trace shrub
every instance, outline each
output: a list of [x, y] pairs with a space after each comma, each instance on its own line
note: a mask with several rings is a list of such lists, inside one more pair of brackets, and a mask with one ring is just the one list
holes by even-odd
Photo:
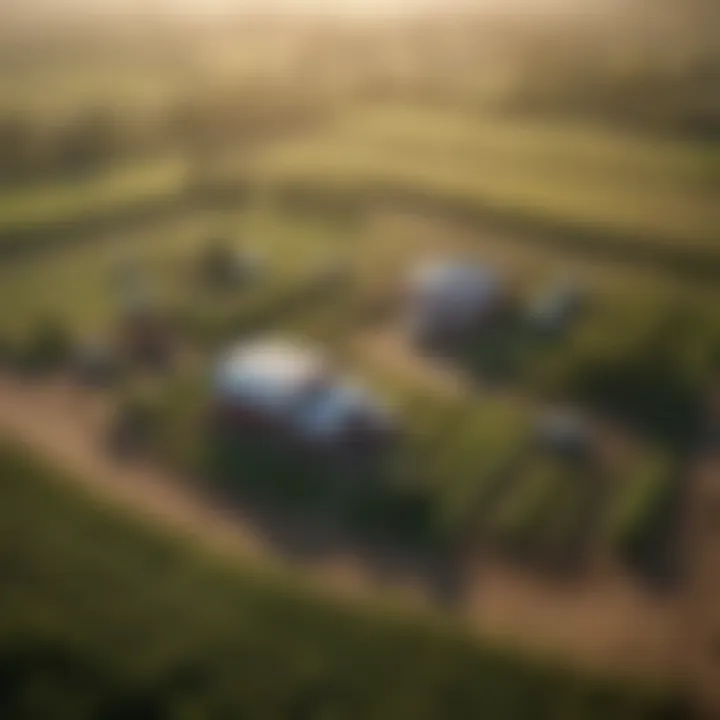
[[542, 384], [551, 391], [570, 395], [636, 423], [653, 432], [679, 440], [686, 440], [695, 434], [707, 389], [715, 372], [717, 347], [720, 340], [720, 325], [708, 310], [677, 300], [675, 305], [649, 298], [649, 302], [636, 302], [628, 307], [608, 307], [594, 317], [543, 365], [535, 377], [542, 376]]
[[668, 504], [675, 495], [679, 480], [679, 472], [675, 462], [658, 452], [645, 455], [637, 460], [620, 480], [614, 502], [610, 508], [607, 531], [611, 542], [624, 558], [632, 562], [639, 560], [647, 543], [655, 540], [657, 525], [668, 511]]
[[71, 333], [65, 323], [55, 318], [47, 317], [37, 321], [20, 347], [18, 359], [21, 369], [33, 372], [43, 372], [57, 369], [65, 364], [69, 360], [73, 344]]

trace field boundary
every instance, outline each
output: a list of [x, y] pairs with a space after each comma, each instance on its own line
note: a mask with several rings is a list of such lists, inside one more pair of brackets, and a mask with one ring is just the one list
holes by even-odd
[[177, 194], [130, 204], [111, 212], [93, 212], [57, 223], [45, 223], [22, 229], [0, 229], [0, 261], [6, 263], [95, 241], [97, 234], [127, 232], [148, 222], [165, 219], [182, 210], [219, 209], [247, 204], [252, 198], [265, 199], [307, 213], [329, 212], [343, 219], [363, 218], [383, 209], [427, 215], [454, 223], [474, 232], [501, 234], [504, 242], [528, 246], [540, 246], [569, 255], [641, 266], [674, 278], [715, 286], [720, 278], [720, 250], [709, 247], [707, 251], [669, 239], [658, 241], [656, 236], [615, 233], [569, 223], [557, 223], [538, 214], [494, 207], [475, 198], [471, 200], [451, 195], [430, 195], [412, 187], [391, 184], [345, 187], [335, 184], [310, 182], [306, 179], [259, 179], [250, 182], [246, 179], [200, 188], [190, 185]]

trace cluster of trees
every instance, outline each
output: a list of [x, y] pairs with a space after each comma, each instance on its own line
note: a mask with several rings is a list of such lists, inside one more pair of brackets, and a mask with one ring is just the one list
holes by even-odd
[[469, 638], [453, 627], [385, 611], [344, 607], [320, 599], [283, 578], [230, 569], [200, 553], [108, 511], [102, 511], [57, 482], [57, 474], [24, 452], [4, 444], [0, 449], [0, 562], [4, 591], [0, 595], [0, 715], [8, 720], [24, 718], [118, 720], [122, 718], [324, 718], [503, 718], [669, 720], [687, 715], [671, 689], [656, 690], [593, 677], [530, 659]]
[[43, 316], [37, 318], [24, 333], [6, 333], [0, 336], [0, 366], [5, 366], [21, 372], [34, 373], [51, 371], [67, 365], [73, 351], [74, 338], [70, 329], [64, 321], [54, 316]]
[[720, 326], [711, 308], [689, 299], [656, 297], [637, 298], [630, 307], [621, 307], [622, 300], [614, 307], [599, 311], [572, 337], [553, 353], [551, 369], [543, 365], [540, 374], [547, 373], [543, 379], [555, 390], [578, 398], [630, 421], [658, 436], [683, 444], [697, 437], [706, 407], [709, 392], [720, 374]]

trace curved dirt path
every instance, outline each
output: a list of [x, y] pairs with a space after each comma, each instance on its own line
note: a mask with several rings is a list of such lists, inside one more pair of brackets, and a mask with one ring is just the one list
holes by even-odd
[[699, 455], [691, 481], [692, 487], [685, 507], [683, 557], [686, 570], [683, 598], [683, 627], [679, 652], [685, 659], [690, 686], [704, 717], [711, 719], [720, 717], [720, 448]]
[[[118, 464], [105, 453], [100, 439], [109, 408], [102, 396], [90, 394], [59, 381], [30, 386], [0, 375], [0, 432], [20, 440], [69, 470], [73, 479], [102, 500], [117, 503], [177, 533], [196, 539], [210, 548], [253, 563], [288, 565], [298, 569], [323, 591], [346, 597], [382, 597], [401, 603], [400, 607], [429, 607], [438, 600], [421, 568], [408, 557], [370, 554], [330, 535], [318, 536], [314, 552], [292, 554], [251, 511], [222, 505], [153, 466]], [[474, 558], [464, 573], [463, 591], [452, 611], [484, 635], [549, 654], [579, 666], [659, 679], [677, 678], [680, 670], [675, 653], [678, 627], [675, 601], [658, 598], [642, 590], [630, 579], [616, 572], [560, 585], [489, 560]], [[294, 543], [313, 532], [307, 525], [295, 529]]]

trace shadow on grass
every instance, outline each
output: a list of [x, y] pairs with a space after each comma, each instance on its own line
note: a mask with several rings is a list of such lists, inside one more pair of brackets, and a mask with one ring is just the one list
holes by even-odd
[[241, 441], [210, 437], [208, 443], [208, 468], [215, 494], [248, 515], [265, 542], [269, 543], [280, 556], [300, 564], [343, 558], [360, 558], [363, 566], [378, 581], [385, 585], [407, 578], [420, 579], [440, 604], [451, 606], [462, 598], [464, 589], [457, 545], [439, 534], [435, 523], [433, 498], [420, 489], [403, 487], [392, 483], [384, 458], [369, 459], [352, 456], [317, 457], [285, 446], [267, 438]]

